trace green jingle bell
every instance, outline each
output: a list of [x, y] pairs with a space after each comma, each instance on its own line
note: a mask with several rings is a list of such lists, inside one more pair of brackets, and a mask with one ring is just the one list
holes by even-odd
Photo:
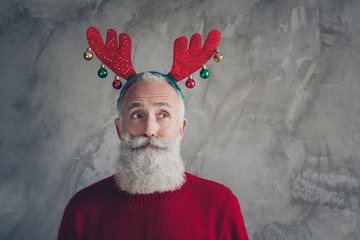
[[108, 73], [106, 69], [105, 70], [105, 66], [106, 65], [102, 64], [100, 69], [99, 69], [97, 73], [100, 78], [106, 78]]
[[203, 66], [201, 71], [200, 72], [200, 77], [204, 79], [207, 79], [210, 75], [210, 71], [205, 68], [207, 67]]

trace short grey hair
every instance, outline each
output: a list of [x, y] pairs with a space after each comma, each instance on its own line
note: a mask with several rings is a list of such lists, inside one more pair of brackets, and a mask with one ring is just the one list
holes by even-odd
[[185, 114], [185, 107], [183, 99], [181, 93], [171, 84], [169, 82], [165, 77], [159, 74], [155, 74], [148, 72], [144, 72], [130, 77], [127, 82], [122, 89], [118, 99], [117, 100], [117, 107], [120, 123], [122, 126], [122, 106], [124, 98], [125, 95], [128, 89], [134, 84], [138, 82], [147, 81], [156, 81], [169, 83], [169, 85], [173, 87], [180, 99], [179, 114], [180, 125], [183, 120], [184, 120]]

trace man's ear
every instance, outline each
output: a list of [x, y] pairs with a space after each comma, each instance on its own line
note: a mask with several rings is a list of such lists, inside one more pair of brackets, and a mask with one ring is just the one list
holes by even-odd
[[187, 124], [187, 119], [184, 119], [182, 124], [180, 128], [180, 139], [181, 141], [184, 135], [184, 131]]
[[117, 132], [119, 139], [121, 139], [121, 131], [122, 131], [120, 122], [119, 118], [116, 118], [115, 120], [115, 124]]

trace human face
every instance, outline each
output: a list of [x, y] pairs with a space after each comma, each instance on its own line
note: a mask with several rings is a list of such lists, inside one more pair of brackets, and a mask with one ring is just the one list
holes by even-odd
[[183, 120], [180, 124], [179, 114], [180, 106], [180, 97], [174, 89], [168, 83], [159, 81], [143, 81], [134, 84], [128, 89], [124, 97], [121, 116], [122, 116], [122, 126], [117, 118], [115, 121], [116, 127], [120, 138], [121, 136], [121, 132], [127, 132], [131, 136], [142, 136], [151, 137], [158, 136], [170, 139], [175, 140], [179, 137], [182, 139], [187, 120]]

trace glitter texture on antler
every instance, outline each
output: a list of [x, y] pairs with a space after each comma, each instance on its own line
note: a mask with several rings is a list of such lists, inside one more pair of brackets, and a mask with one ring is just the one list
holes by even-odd
[[188, 50], [187, 47], [187, 43], [188, 41], [186, 37], [180, 37], [174, 41], [174, 50], [173, 63], [172, 70], [167, 74], [173, 76], [176, 82], [177, 82], [189, 76], [200, 68], [212, 57], [218, 46], [220, 42], [221, 36], [220, 32], [216, 30], [211, 30], [208, 35], [202, 48], [201, 45], [201, 34], [196, 34], [192, 35]]
[[114, 73], [123, 78], [127, 79], [136, 73], [133, 67], [131, 59], [131, 39], [129, 35], [125, 33], [121, 33], [119, 36], [119, 44], [117, 38], [117, 32], [113, 29], [108, 29], [107, 34], [106, 45], [104, 42], [97, 28], [92, 27], [87, 30], [87, 34], [86, 34], [89, 46], [94, 52], [101, 62], [111, 69]]

